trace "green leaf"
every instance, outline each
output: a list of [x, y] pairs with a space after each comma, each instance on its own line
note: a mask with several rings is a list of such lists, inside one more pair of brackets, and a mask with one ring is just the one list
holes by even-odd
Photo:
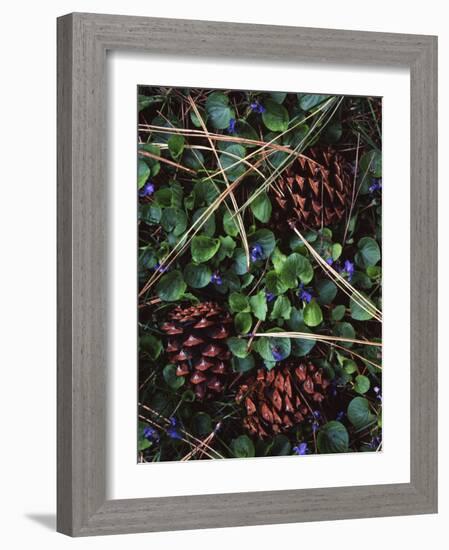
[[171, 272], [164, 274], [159, 281], [157, 285], [155, 290], [158, 297], [163, 301], [175, 301], [180, 299], [183, 295], [185, 291], [187, 286], [183, 279], [181, 272], [178, 270], [176, 270]]
[[323, 318], [322, 312], [320, 307], [314, 298], [304, 308], [304, 323], [310, 327], [316, 327], [322, 322]]
[[223, 216], [223, 226], [224, 230], [229, 236], [234, 237], [238, 235], [239, 231], [237, 224], [229, 211], [226, 211]]
[[185, 140], [183, 136], [178, 134], [174, 134], [169, 137], [168, 143], [168, 147], [172, 157], [176, 162], [181, 157], [184, 150]]
[[313, 269], [309, 261], [305, 257], [298, 253], [292, 253], [284, 262], [279, 272], [280, 280], [289, 288], [296, 288], [298, 285], [298, 277], [303, 283], [307, 284], [313, 277]]
[[331, 303], [335, 298], [337, 294], [337, 287], [334, 282], [328, 279], [326, 279], [318, 282], [316, 286], [318, 292], [318, 296], [317, 300], [319, 304], [323, 305], [327, 305]]
[[278, 296], [274, 304], [272, 312], [270, 316], [271, 319], [283, 319], [287, 320], [290, 318], [291, 310], [291, 304], [289, 299], [285, 296]]
[[154, 195], [154, 200], [155, 198], [156, 203], [164, 207], [168, 207], [172, 206], [172, 190], [169, 188], [163, 188], [157, 190]]
[[363, 154], [360, 160], [359, 166], [361, 175], [364, 176], [366, 173], [365, 179], [370, 177], [378, 178], [382, 177], [382, 156], [381, 152], [375, 150], [371, 150]]
[[[355, 332], [354, 328], [350, 323], [346, 322], [339, 322], [334, 324], [334, 335], [336, 336], [353, 339], [355, 338]], [[344, 342], [344, 347], [352, 347], [354, 343], [348, 342]]]
[[239, 358], [246, 358], [248, 354], [248, 342], [244, 339], [239, 338], [235, 337], [231, 337], [227, 339], [227, 344], [233, 355]]
[[269, 271], [266, 275], [265, 281], [267, 290], [275, 295], [279, 295], [284, 293], [288, 290], [288, 286], [283, 283], [280, 278], [275, 271]]
[[337, 305], [332, 309], [331, 314], [331, 319], [335, 321], [339, 321], [344, 317], [346, 309], [344, 305]]
[[355, 257], [357, 264], [364, 268], [368, 266], [373, 266], [379, 262], [381, 255], [380, 249], [378, 244], [373, 238], [369, 237], [364, 237], [358, 241], [358, 247], [359, 251]]
[[204, 165], [204, 156], [200, 150], [192, 149], [186, 149], [183, 154], [182, 161], [184, 165], [192, 169], [197, 171], [202, 169]]
[[199, 412], [194, 415], [192, 422], [193, 424], [193, 430], [196, 436], [203, 437], [209, 435], [213, 430], [211, 417], [207, 414], [203, 412]]
[[286, 456], [290, 455], [291, 451], [291, 444], [287, 436], [283, 435], [277, 435], [273, 440], [271, 447], [270, 445], [269, 454], [272, 456]]
[[230, 308], [232, 313], [239, 312], [250, 312], [250, 305], [247, 297], [242, 294], [236, 292], [232, 292], [229, 297], [229, 302]]
[[251, 202], [250, 207], [253, 214], [256, 219], [263, 223], [267, 223], [271, 216], [272, 210], [272, 206], [268, 196], [266, 192], [261, 193]]
[[237, 313], [234, 319], [234, 324], [237, 332], [241, 334], [246, 334], [250, 331], [252, 324], [252, 317], [250, 313], [245, 312]]
[[337, 421], [330, 421], [320, 428], [317, 437], [317, 446], [318, 450], [321, 454], [336, 453], [343, 453], [348, 451], [349, 441], [349, 435], [344, 425]]
[[152, 204], [146, 204], [141, 206], [139, 210], [140, 219], [146, 223], [151, 225], [155, 225], [159, 223], [161, 219], [162, 214], [162, 210], [160, 206], [156, 204], [150, 203]]
[[254, 348], [265, 361], [276, 363], [273, 353], [280, 354], [282, 360], [290, 356], [291, 350], [291, 343], [290, 338], [270, 337], [263, 336], [256, 339], [253, 344]]
[[271, 99], [267, 99], [264, 103], [265, 110], [262, 115], [262, 119], [266, 127], [270, 130], [274, 132], [282, 132], [288, 130], [289, 120], [289, 115], [287, 109], [280, 104], [275, 102]]
[[267, 305], [265, 291], [261, 290], [254, 296], [250, 297], [249, 301], [251, 306], [251, 309], [257, 319], [264, 321], [266, 319], [267, 309]]
[[262, 257], [265, 259], [269, 257], [273, 251], [275, 247], [276, 243], [275, 238], [273, 232], [267, 229], [260, 229], [248, 237], [250, 245], [259, 244], [262, 248]]
[[220, 156], [220, 162], [221, 166], [224, 170], [227, 177], [229, 181], [233, 181], [240, 177], [245, 171], [246, 167], [244, 163], [238, 161], [245, 157], [246, 153], [246, 149], [242, 145], [238, 144], [230, 144], [226, 149]]
[[309, 111], [318, 105], [322, 103], [330, 97], [329, 95], [304, 94], [303, 94], [298, 94], [299, 98], [299, 104], [300, 108], [304, 111]]
[[164, 367], [163, 371], [163, 375], [164, 379], [167, 384], [171, 389], [176, 390], [180, 388], [185, 382], [185, 378], [182, 376], [177, 376], [176, 373], [177, 367], [173, 364], [169, 364]]
[[[236, 121], [235, 130], [235, 135], [246, 139], [255, 140], [259, 140], [259, 136], [253, 127], [244, 120], [240, 119]], [[257, 144], [251, 144], [245, 143], [246, 147], [255, 147]]]
[[243, 275], [248, 272], [246, 255], [243, 249], [237, 247], [234, 252], [233, 258], [234, 260], [233, 269], [237, 275]]
[[150, 168], [148, 167], [147, 163], [140, 159], [139, 158], [138, 165], [138, 189], [141, 189], [145, 184], [151, 174]]
[[158, 358], [162, 352], [163, 348], [160, 340], [153, 336], [154, 335], [147, 334], [140, 336], [140, 347], [148, 353], [153, 360]]
[[193, 261], [200, 263], [206, 262], [212, 258], [217, 252], [220, 246], [220, 240], [205, 236], [196, 236], [192, 238], [191, 247], [191, 253]]
[[341, 256], [342, 250], [342, 245], [338, 243], [334, 243], [332, 246], [332, 258], [335, 262]]
[[[202, 124], [195, 111], [193, 110], [194, 109], [190, 110], [190, 118], [192, 122], [196, 128], [202, 128]], [[201, 118], [205, 125], [207, 122], [207, 115], [205, 111], [201, 108], [197, 106], [197, 109]]]
[[254, 445], [252, 441], [247, 435], [242, 435], [232, 440], [231, 445], [231, 449], [233, 453], [236, 458], [247, 458], [255, 456], [255, 449]]
[[[350, 298], [350, 303], [351, 317], [356, 320], [365, 321], [370, 319], [374, 316], [366, 310], [366, 309], [370, 309], [364, 301], [357, 297], [357, 301], [364, 305], [367, 308], [365, 309], [363, 308], [354, 300], [354, 295]], [[373, 303], [369, 300], [368, 300], [371, 305]], [[361, 293], [365, 298], [366, 296]]]
[[184, 277], [185, 281], [190, 287], [195, 288], [203, 288], [208, 285], [211, 281], [212, 272], [210, 268], [206, 265], [202, 264], [198, 265], [190, 263], [184, 268]]
[[138, 94], [138, 108], [139, 112], [147, 108], [151, 105], [156, 103], [160, 103], [165, 99], [161, 96], [153, 96], [149, 97], [142, 94]]
[[243, 358], [239, 357], [233, 357], [232, 360], [233, 370], [240, 373], [247, 372], [252, 369], [255, 365], [255, 361], [253, 355], [249, 355]]
[[229, 128], [230, 119], [234, 117], [234, 111], [229, 105], [229, 98], [221, 92], [217, 91], [208, 96], [206, 103], [206, 111], [208, 115], [208, 119], [214, 128], [221, 129]]
[[199, 230], [199, 234], [205, 235], [211, 238], [215, 233], [216, 228], [215, 215], [213, 212], [208, 214], [207, 216], [203, 216], [207, 210], [207, 207], [201, 207], [194, 212], [192, 218], [192, 225], [199, 219], [201, 218], [201, 221], [198, 223], [204, 223]]
[[187, 225], [187, 217], [184, 211], [172, 207], [168, 207], [163, 210], [160, 222], [163, 228], [167, 233], [172, 232], [175, 236], [179, 236], [185, 232]]
[[[155, 158], [150, 157], [144, 156], [140, 159], [146, 163], [150, 170], [150, 176], [155, 177], [159, 173], [160, 169], [160, 162]], [[160, 148], [152, 143], [147, 143], [138, 145], [138, 150], [147, 152], [160, 157]]]
[[357, 365], [354, 360], [348, 359], [344, 359], [343, 362], [343, 367], [346, 373], [348, 374], [352, 374], [357, 371]]
[[369, 378], [363, 375], [357, 375], [355, 379], [354, 389], [357, 393], [364, 394], [369, 390], [370, 386], [370, 382]]
[[369, 408], [369, 403], [367, 399], [363, 397], [355, 397], [350, 401], [347, 411], [347, 415], [349, 420], [356, 430], [360, 430], [375, 422], [376, 416], [372, 414]]
[[138, 436], [138, 451], [141, 452], [147, 449], [152, 446], [153, 442], [145, 437], [143, 432], [145, 428], [149, 426], [148, 424], [139, 421]]

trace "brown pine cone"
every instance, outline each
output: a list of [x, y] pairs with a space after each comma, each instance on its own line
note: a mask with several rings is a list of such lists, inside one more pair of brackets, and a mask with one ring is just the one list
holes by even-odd
[[322, 148], [312, 147], [304, 152], [304, 156], [300, 157], [283, 173], [277, 181], [277, 185], [272, 186], [275, 202], [275, 221], [288, 220], [290, 225], [294, 225], [301, 229], [316, 229], [329, 226], [338, 223], [343, 217], [351, 202], [353, 178], [351, 174], [351, 166], [342, 155], [330, 148]]
[[238, 403], [244, 403], [246, 410], [246, 416], [243, 422], [245, 428], [252, 434], [262, 438], [287, 431], [303, 421], [312, 412], [311, 406], [324, 400], [329, 386], [329, 381], [323, 377], [322, 370], [316, 367], [310, 362], [306, 364], [294, 360], [284, 362], [270, 370], [263, 368], [258, 369], [257, 374], [248, 377], [239, 387], [236, 398]]
[[218, 304], [211, 302], [205, 302], [187, 307], [179, 306], [169, 313], [168, 321], [163, 324], [161, 328], [168, 337], [166, 348], [170, 362], [177, 365], [176, 376], [183, 376], [188, 380], [198, 399], [203, 400], [219, 393], [225, 389], [228, 377], [232, 369], [230, 362], [231, 355], [226, 343], [226, 339], [230, 334], [232, 319], [229, 313], [222, 309]]

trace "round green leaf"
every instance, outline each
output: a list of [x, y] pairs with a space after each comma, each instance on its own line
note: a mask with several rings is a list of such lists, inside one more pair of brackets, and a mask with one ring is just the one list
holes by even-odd
[[369, 378], [363, 375], [357, 375], [355, 379], [354, 389], [357, 393], [364, 394], [369, 390], [370, 386], [370, 382]]
[[229, 236], [234, 237], [238, 235], [239, 231], [237, 224], [229, 211], [226, 211], [223, 216], [223, 226], [224, 230]]
[[328, 279], [326, 279], [318, 282], [316, 286], [318, 292], [318, 296], [317, 301], [322, 305], [326, 305], [331, 303], [335, 298], [337, 294], [337, 287], [334, 282]]
[[255, 365], [255, 361], [253, 355], [249, 354], [248, 356], [244, 357], [233, 357], [232, 360], [233, 370], [236, 372], [242, 372], [240, 373], [246, 372], [252, 369]]
[[147, 164], [143, 160], [139, 159], [138, 164], [138, 189], [141, 189], [145, 184], [151, 173], [150, 169]]
[[304, 111], [309, 111], [316, 106], [322, 103], [331, 96], [327, 95], [307, 94], [298, 94], [299, 104], [300, 108]]
[[347, 415], [349, 420], [356, 430], [360, 430], [364, 428], [373, 423], [376, 419], [375, 415], [372, 414], [369, 408], [369, 403], [367, 399], [363, 397], [355, 397], [350, 401], [347, 411]]
[[221, 166], [225, 172], [226, 176], [229, 181], [233, 181], [240, 177], [244, 173], [247, 168], [243, 162], [239, 161], [244, 158], [246, 154], [246, 150], [242, 145], [238, 144], [231, 144], [224, 150], [220, 156], [220, 162]]
[[[374, 316], [366, 309], [370, 309], [368, 305], [362, 300], [356, 296], [357, 302], [352, 295], [350, 301], [351, 317], [356, 320], [361, 321], [365, 321], [370, 319]], [[369, 303], [373, 304], [372, 303], [369, 299]]]
[[372, 150], [362, 155], [359, 165], [360, 171], [363, 177], [366, 173], [368, 175], [364, 177], [371, 176], [377, 178], [382, 177], [382, 156], [380, 151]]
[[267, 99], [264, 103], [265, 110], [262, 115], [262, 119], [266, 127], [270, 130], [276, 132], [282, 132], [288, 130], [289, 119], [289, 115], [287, 109], [280, 104], [276, 102], [271, 99]]
[[210, 268], [207, 265], [201, 264], [198, 265], [190, 263], [185, 267], [184, 272], [184, 277], [185, 281], [190, 287], [195, 288], [203, 288], [209, 284], [211, 280], [212, 272]]
[[178, 160], [181, 156], [184, 150], [185, 140], [183, 136], [178, 134], [174, 134], [169, 137], [168, 143], [168, 147], [171, 155], [174, 160]]
[[177, 376], [176, 373], [177, 368], [176, 365], [169, 364], [164, 367], [163, 371], [163, 375], [164, 379], [167, 384], [171, 389], [176, 390], [180, 388], [185, 382], [185, 378], [182, 376]]
[[185, 231], [187, 226], [187, 217], [184, 211], [177, 208], [170, 207], [163, 209], [161, 218], [160, 222], [163, 228], [167, 232], [172, 232], [176, 236], [182, 235]]
[[270, 316], [271, 319], [283, 319], [287, 320], [290, 318], [291, 310], [291, 304], [289, 299], [285, 296], [280, 295], [282, 296], [278, 296], [274, 304], [273, 309]]
[[337, 305], [332, 309], [331, 314], [331, 319], [335, 321], [339, 321], [344, 317], [346, 309], [344, 305]]
[[[354, 328], [350, 323], [344, 322], [339, 322], [334, 324], [334, 332], [335, 336], [343, 337], [346, 338], [355, 339], [355, 332]], [[352, 347], [354, 343], [348, 342], [344, 342], [344, 347]]]
[[286, 456], [290, 455], [291, 451], [291, 444], [287, 436], [281, 434], [276, 436], [275, 437], [269, 449], [269, 455], [274, 456]]
[[322, 322], [323, 318], [322, 312], [320, 307], [314, 298], [304, 307], [304, 323], [310, 327], [316, 327]]
[[227, 344], [233, 355], [239, 358], [243, 358], [247, 357], [248, 353], [248, 344], [247, 340], [235, 337], [231, 337], [227, 339]]
[[229, 98], [221, 92], [217, 91], [209, 95], [206, 101], [206, 110], [208, 117], [208, 119], [214, 128], [221, 129], [229, 128], [230, 119], [234, 117], [234, 111], [229, 105]]
[[337, 421], [330, 421], [320, 428], [317, 437], [317, 446], [318, 450], [321, 454], [336, 453], [343, 453], [348, 451], [349, 439], [348, 433], [344, 425]]
[[256, 219], [263, 223], [267, 223], [269, 221], [272, 211], [272, 206], [269, 198], [267, 193], [261, 193], [251, 202], [250, 207], [253, 214]]
[[248, 299], [245, 295], [236, 292], [232, 292], [229, 297], [229, 302], [230, 308], [232, 313], [239, 312], [250, 312], [250, 307]]
[[237, 332], [241, 334], [245, 334], [249, 332], [251, 328], [252, 324], [252, 317], [250, 313], [242, 312], [237, 313], [234, 319], [234, 324]]
[[269, 257], [273, 251], [275, 247], [276, 243], [275, 238], [273, 232], [267, 229], [261, 229], [249, 236], [249, 241], [250, 245], [259, 244], [262, 248], [262, 256], [264, 259]]
[[175, 301], [180, 299], [183, 295], [187, 287], [186, 283], [184, 281], [181, 272], [178, 270], [176, 270], [171, 272], [164, 274], [159, 281], [157, 285], [155, 290], [158, 297], [163, 301]]
[[192, 422], [193, 422], [193, 428], [195, 435], [202, 437], [209, 435], [213, 430], [211, 417], [207, 414], [203, 412], [199, 412], [194, 415]]
[[150, 357], [154, 360], [158, 358], [162, 352], [163, 349], [160, 340], [154, 336], [149, 334], [145, 334], [141, 336], [139, 341], [141, 349], [148, 353]]
[[191, 252], [193, 261], [200, 263], [206, 262], [212, 258], [217, 252], [220, 246], [220, 240], [205, 236], [196, 236], [192, 238], [191, 247]]
[[380, 249], [378, 244], [373, 238], [369, 237], [364, 237], [358, 241], [358, 247], [359, 251], [356, 255], [356, 260], [359, 265], [364, 268], [368, 266], [373, 266], [379, 262], [381, 255]]
[[[254, 348], [265, 361], [276, 363], [277, 360], [282, 360], [290, 356], [291, 350], [291, 343], [290, 338], [268, 337], [263, 336], [255, 340]], [[280, 359], [275, 359], [273, 352], [275, 353], [276, 357], [280, 355]]]
[[205, 235], [212, 238], [215, 233], [216, 228], [215, 215], [214, 213], [209, 213], [205, 222], [204, 220], [204, 214], [208, 207], [201, 207], [194, 212], [192, 216], [192, 226], [200, 217], [202, 222], [204, 222], [202, 226], [198, 232], [201, 235]]
[[283, 263], [279, 271], [280, 280], [289, 288], [296, 288], [298, 284], [298, 278], [305, 284], [309, 283], [313, 277], [313, 269], [307, 258], [298, 253], [291, 253]]
[[254, 445], [252, 441], [247, 435], [242, 435], [232, 440], [231, 444], [231, 448], [233, 453], [236, 458], [247, 458], [255, 456], [255, 449]]
[[250, 297], [249, 301], [251, 306], [251, 309], [257, 319], [264, 321], [266, 317], [267, 311], [267, 304], [265, 291], [261, 290], [254, 296]]

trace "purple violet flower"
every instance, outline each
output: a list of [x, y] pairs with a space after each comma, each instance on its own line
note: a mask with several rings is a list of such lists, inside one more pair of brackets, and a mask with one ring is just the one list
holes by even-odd
[[382, 184], [380, 179], [378, 178], [372, 178], [372, 183], [369, 188], [369, 192], [372, 194], [376, 192], [376, 191], [380, 191], [382, 188]]
[[229, 124], [228, 131], [230, 134], [234, 134], [235, 132], [236, 120], [233, 118], [231, 118]]
[[266, 298], [267, 302], [271, 302], [277, 297], [272, 292], [266, 291], [265, 290]]
[[307, 443], [303, 442], [302, 443], [298, 443], [298, 445], [294, 447], [293, 448], [294, 453], [298, 455], [306, 455], [308, 450], [308, 446]]
[[343, 420], [345, 416], [345, 415], [344, 411], [339, 411], [336, 416], [336, 420], [339, 421]]
[[263, 258], [263, 250], [261, 245], [257, 243], [255, 243], [250, 249], [250, 257], [252, 262], [255, 262]]
[[266, 108], [262, 105], [260, 104], [258, 100], [255, 100], [254, 102], [250, 104], [250, 108], [255, 112], [261, 114], [265, 112], [266, 112]]
[[168, 266], [163, 266], [158, 262], [153, 266], [154, 271], [162, 273], [165, 273], [167, 270], [168, 272]]
[[303, 300], [307, 303], [309, 304], [313, 297], [312, 293], [307, 289], [305, 288], [303, 283], [301, 283], [299, 287], [299, 291], [298, 294], [299, 298]]
[[354, 263], [348, 260], [346, 260], [343, 267], [342, 272], [346, 273], [347, 277], [348, 277], [348, 281], [351, 281], [354, 274]]
[[139, 196], [142, 198], [149, 196], [153, 194], [155, 190], [155, 186], [152, 182], [148, 180], [145, 184], [139, 191]]
[[330, 257], [326, 259], [326, 263], [331, 266], [333, 265], [334, 261], [332, 257]]
[[167, 435], [172, 439], [178, 440], [183, 438], [182, 437], [182, 436], [178, 429], [178, 421], [173, 417], [172, 417], [168, 420], [170, 421], [170, 425], [166, 430]]
[[223, 284], [222, 278], [219, 272], [216, 272], [212, 274], [211, 278], [211, 282], [219, 286]]
[[145, 427], [143, 431], [143, 434], [146, 439], [154, 441], [158, 441], [159, 440], [159, 436], [157, 431], [154, 428], [150, 427]]
[[283, 355], [282, 352], [279, 347], [275, 347], [273, 348], [272, 349], [272, 355], [275, 361], [280, 361], [283, 359]]

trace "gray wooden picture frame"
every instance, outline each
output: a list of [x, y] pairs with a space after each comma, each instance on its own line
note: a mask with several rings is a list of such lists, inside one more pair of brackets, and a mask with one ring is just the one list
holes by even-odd
[[[57, 531], [75, 536], [237, 526], [432, 513], [437, 512], [437, 37], [427, 36], [196, 21], [75, 13], [58, 18], [58, 452]], [[108, 361], [106, 340], [107, 306], [107, 244], [106, 117], [106, 53], [109, 49], [161, 54], [211, 56], [231, 59], [243, 56], [256, 59], [380, 65], [409, 68], [411, 73], [411, 483], [121, 500], [106, 500], [106, 414], [105, 391]]]

